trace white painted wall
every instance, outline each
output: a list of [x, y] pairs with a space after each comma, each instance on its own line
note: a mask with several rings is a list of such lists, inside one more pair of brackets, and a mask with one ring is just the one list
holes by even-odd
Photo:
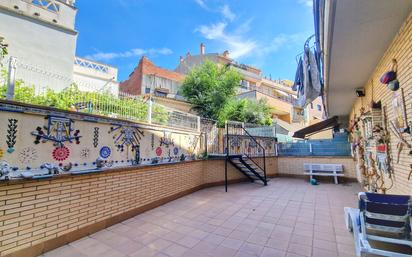
[[[77, 33], [74, 29], [74, 22], [76, 13], [76, 9], [61, 2], [60, 10], [58, 14], [21, 0], [0, 0], [0, 35], [5, 38], [5, 42], [9, 45], [8, 49], [9, 55], [18, 58], [18, 64], [16, 77], [23, 80], [28, 84], [51, 87], [56, 90], [60, 90], [69, 84], [73, 77], [73, 62], [75, 55]], [[33, 14], [38, 12], [39, 16]]]
[[118, 69], [104, 64], [95, 62], [82, 58], [76, 57], [76, 61], [74, 67], [73, 80], [78, 86], [81, 91], [90, 91], [88, 92], [97, 91], [108, 91], [114, 95], [118, 96], [119, 88], [119, 84], [117, 80]]

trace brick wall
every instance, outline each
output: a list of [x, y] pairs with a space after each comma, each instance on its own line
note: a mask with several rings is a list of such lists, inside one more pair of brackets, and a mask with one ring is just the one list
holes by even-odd
[[[222, 184], [224, 180], [224, 160], [211, 160], [207, 161], [197, 161], [109, 171], [97, 174], [61, 177], [49, 180], [39, 181], [17, 181], [0, 184], [0, 256], [11, 254], [11, 256], [35, 256], [59, 246], [87, 235], [181, 196], [207, 186]], [[245, 180], [244, 176], [229, 164], [228, 168], [228, 179], [234, 182]], [[268, 175], [275, 176], [277, 167], [277, 162], [275, 157], [267, 159]]]
[[[225, 162], [221, 160], [209, 160], [207, 161], [196, 161], [107, 171], [102, 173], [76, 176], [70, 175], [42, 181], [17, 181], [0, 184], [0, 256], [22, 256], [26, 257], [35, 256], [67, 243], [73, 241], [172, 200], [205, 187], [224, 183], [224, 168]], [[343, 163], [345, 167], [345, 173], [348, 177], [353, 175], [353, 161], [349, 158], [308, 158], [286, 157], [270, 157], [266, 159], [267, 175], [271, 177], [278, 175], [302, 175], [304, 162]], [[232, 182], [247, 181], [247, 179], [228, 162], [228, 179]]]
[[131, 94], [136, 95], [145, 94], [143, 84], [142, 86], [143, 80], [143, 75], [154, 75], [154, 74], [158, 77], [173, 80], [171, 81], [183, 82], [185, 75], [169, 70], [157, 66], [146, 57], [144, 55], [140, 60], [138, 65], [133, 72], [126, 81], [121, 82], [119, 86], [121, 91]]
[[[386, 107], [387, 116], [390, 121], [394, 118], [394, 114], [392, 106], [392, 100], [393, 92], [386, 88], [386, 85], [380, 83], [379, 80], [382, 74], [390, 69], [392, 59], [396, 58], [398, 65], [398, 77], [400, 85], [404, 92], [405, 105], [407, 114], [408, 121], [412, 121], [412, 49], [411, 45], [412, 39], [412, 12], [402, 26], [378, 64], [376, 68], [371, 75], [365, 87], [366, 95], [363, 99], [358, 98], [353, 107], [351, 114], [351, 120], [355, 114], [359, 117], [360, 113], [360, 108], [370, 103], [372, 99], [372, 79], [374, 83], [373, 98], [374, 102], [382, 101], [382, 106]], [[410, 149], [405, 148], [401, 153], [399, 163], [392, 161], [394, 172], [393, 188], [388, 191], [388, 193], [397, 194], [412, 194], [411, 181], [407, 180], [411, 169], [412, 157], [409, 153]], [[390, 144], [392, 160], [397, 160], [397, 151], [396, 147], [398, 140], [392, 132], [390, 134]], [[404, 138], [411, 143], [411, 136], [404, 132]], [[388, 177], [385, 177], [385, 183], [389, 186], [391, 183]]]
[[304, 172], [303, 167], [304, 163], [311, 163], [332, 164], [343, 164], [344, 169], [345, 178], [356, 179], [355, 164], [352, 158], [348, 157], [278, 157], [278, 166], [277, 164], [278, 175], [286, 175], [301, 176]]
[[142, 90], [142, 67], [141, 62], [140, 60], [139, 64], [129, 76], [127, 80], [120, 83], [119, 86], [120, 91], [123, 92], [134, 95], [139, 95], [143, 93]]

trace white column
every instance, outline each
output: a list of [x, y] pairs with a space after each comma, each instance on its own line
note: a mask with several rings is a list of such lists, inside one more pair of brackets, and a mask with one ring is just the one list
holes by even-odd
[[8, 86], [6, 95], [6, 99], [8, 100], [12, 100], [14, 99], [15, 89], [15, 81], [16, 67], [17, 59], [14, 57], [10, 57], [9, 61], [8, 78]]

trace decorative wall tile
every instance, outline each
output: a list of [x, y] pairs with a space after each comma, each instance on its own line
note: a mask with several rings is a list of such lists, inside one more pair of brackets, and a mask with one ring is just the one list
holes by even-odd
[[82, 159], [87, 159], [90, 155], [90, 149], [86, 147], [84, 148], [80, 151], [80, 155]]
[[38, 159], [38, 155], [37, 150], [33, 147], [26, 147], [22, 149], [19, 154], [19, 160], [21, 164], [27, 165], [32, 163]]
[[132, 151], [137, 148], [140, 144], [140, 141], [144, 135], [143, 131], [136, 127], [125, 126], [117, 125], [119, 126], [112, 127], [110, 128], [109, 133], [109, 134], [113, 134], [114, 143], [116, 146], [118, 151], [119, 151], [123, 152], [125, 146], [127, 147], [131, 147]]
[[52, 116], [48, 116], [47, 126], [42, 127], [37, 127], [35, 132], [30, 133], [36, 137], [34, 143], [38, 144], [41, 142], [46, 143], [44, 142], [52, 141], [54, 146], [59, 147], [65, 146], [63, 143], [68, 142], [72, 143], [74, 139], [77, 145], [80, 143], [80, 139], [79, 130], [75, 130], [71, 127], [74, 122], [71, 119], [62, 117]]
[[94, 148], [97, 148], [99, 144], [99, 127], [94, 127], [93, 138], [93, 144]]
[[111, 154], [111, 149], [107, 146], [103, 146], [100, 150], [100, 156], [105, 159], [109, 157]]
[[17, 133], [17, 119], [8, 119], [8, 126], [7, 131], [6, 142], [8, 147], [7, 152], [9, 153], [13, 153], [15, 149], [14, 148], [15, 143], [16, 145]]
[[52, 154], [54, 159], [58, 161], [62, 161], [66, 160], [69, 156], [70, 155], [70, 151], [67, 147], [63, 146], [61, 147], [57, 147], [53, 150]]

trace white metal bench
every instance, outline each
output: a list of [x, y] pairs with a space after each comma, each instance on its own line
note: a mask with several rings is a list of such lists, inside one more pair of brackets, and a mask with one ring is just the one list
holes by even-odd
[[309, 163], [305, 163], [304, 166], [304, 173], [305, 175], [309, 175], [311, 180], [314, 176], [333, 176], [335, 184], [338, 184], [338, 177], [340, 177], [344, 176], [343, 171], [343, 165], [341, 164], [323, 164]]

